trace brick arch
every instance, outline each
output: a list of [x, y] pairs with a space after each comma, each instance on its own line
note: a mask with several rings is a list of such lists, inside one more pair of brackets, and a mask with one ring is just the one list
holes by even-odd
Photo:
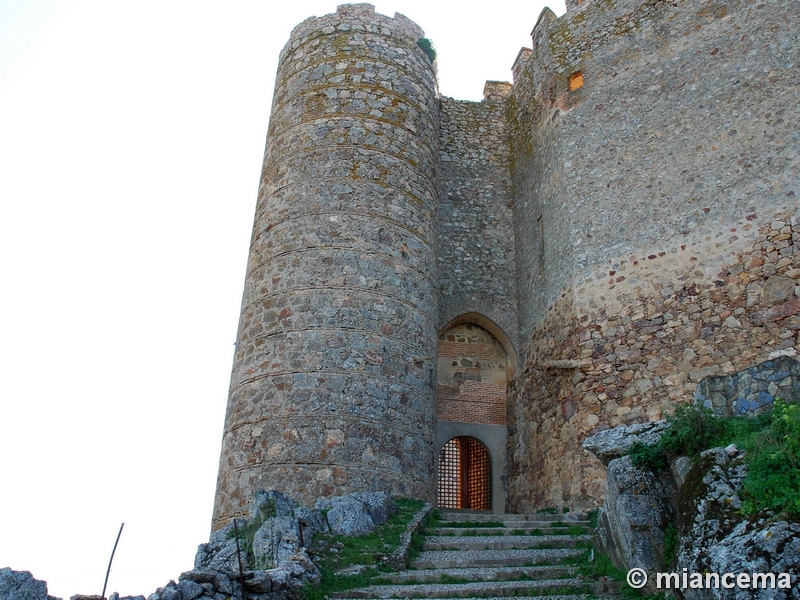
[[516, 350], [510, 338], [502, 327], [489, 318], [480, 313], [474, 312], [469, 312], [458, 316], [451, 320], [441, 329], [440, 336], [440, 341], [442, 335], [457, 326], [468, 323], [476, 325], [488, 331], [498, 341], [505, 351], [508, 359], [508, 374], [507, 376], [508, 382], [514, 378], [517, 368], [517, 355]]
[[483, 323], [476, 323], [474, 319], [469, 320], [459, 317], [443, 330], [439, 337], [437, 361], [438, 373], [437, 398], [437, 415], [439, 420], [506, 426], [506, 393], [507, 385], [514, 372], [515, 355], [509, 356], [506, 345]]

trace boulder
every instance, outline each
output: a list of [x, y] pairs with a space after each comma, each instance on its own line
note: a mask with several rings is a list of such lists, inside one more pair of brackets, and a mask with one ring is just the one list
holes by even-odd
[[[234, 525], [232, 521], [212, 534], [208, 543], [199, 545], [195, 558], [194, 570], [209, 570], [223, 573], [230, 577], [238, 577], [239, 569], [236, 541], [234, 534]], [[242, 570], [248, 570], [250, 567], [246, 552], [241, 551]], [[237, 524], [241, 531], [247, 524], [247, 519], [238, 519]]]
[[298, 526], [298, 520], [294, 517], [285, 516], [268, 518], [254, 534], [252, 546], [255, 559], [255, 567], [259, 569], [269, 569], [279, 566], [290, 556], [296, 553], [300, 547], [300, 536]]
[[272, 517], [288, 517], [293, 515], [298, 503], [288, 496], [276, 490], [260, 490], [255, 493], [255, 498], [249, 509], [249, 519], [252, 521], [263, 521]]
[[674, 522], [676, 490], [670, 476], [666, 474], [656, 474], [649, 470], [635, 467], [628, 456], [610, 461], [607, 471], [608, 486], [605, 504], [600, 510], [596, 536], [598, 545], [612, 560], [617, 566], [626, 570], [636, 566], [649, 571], [664, 571], [664, 530], [668, 523]]
[[395, 502], [389, 494], [381, 491], [382, 492], [370, 492], [354, 493], [350, 495], [364, 504], [366, 511], [372, 519], [375, 525], [382, 524], [397, 513], [398, 508]]
[[294, 585], [299, 585], [306, 582], [319, 583], [321, 579], [321, 574], [304, 548], [288, 558], [282, 565], [289, 569], [294, 579]]
[[210, 569], [208, 570], [194, 570], [185, 572], [180, 575], [179, 581], [190, 580], [200, 584], [211, 584], [216, 592], [231, 595], [233, 591], [230, 578], [224, 574]]
[[205, 591], [202, 585], [190, 580], [183, 580], [179, 582], [178, 586], [182, 600], [194, 600], [202, 595]]
[[272, 591], [272, 579], [268, 571], [256, 571], [253, 575], [245, 581], [245, 587], [249, 592], [260, 593], [267, 593]]
[[47, 587], [46, 582], [35, 579], [29, 571], [15, 571], [7, 567], [0, 569], [0, 597], [3, 600], [48, 600]]
[[152, 594], [148, 596], [147, 600], [181, 600], [181, 595], [177, 585], [174, 581], [170, 581], [166, 586], [159, 588]]
[[[795, 591], [800, 580], [800, 524], [783, 521], [771, 522], [761, 519], [754, 522], [745, 520], [737, 524], [731, 532], [716, 544], [707, 549], [708, 571], [715, 573], [773, 573], [777, 576], [781, 573], [789, 573], [791, 586]], [[710, 590], [684, 590], [686, 600], [719, 598], [732, 599], [740, 597], [742, 591], [735, 588], [729, 590], [721, 589], [719, 594], [712, 594]], [[792, 589], [778, 589], [765, 590], [748, 597], [793, 600]], [[687, 563], [679, 562], [679, 569], [688, 564], [695, 565], [695, 561], [691, 560]]]
[[632, 444], [636, 441], [647, 444], [655, 444], [669, 425], [665, 420], [651, 422], [620, 426], [605, 430], [588, 437], [583, 443], [582, 447], [595, 455], [603, 464], [608, 466], [611, 461], [625, 456], [629, 451]]
[[295, 509], [295, 516], [298, 520], [299, 524], [302, 529], [302, 546], [309, 548], [313, 541], [314, 536], [330, 532], [327, 521], [321, 511], [301, 506]]
[[736, 492], [748, 471], [742, 454], [731, 456], [722, 448], [714, 448], [701, 453], [687, 475], [683, 484], [677, 507], [676, 529], [682, 541], [680, 551], [684, 564], [691, 554], [692, 558], [689, 562], [699, 567], [707, 562], [706, 550], [713, 546], [731, 532], [743, 520], [739, 513], [742, 503]]
[[687, 456], [680, 456], [671, 461], [670, 466], [670, 471], [677, 488], [680, 488], [685, 480], [693, 465], [693, 459]]
[[326, 517], [332, 533], [352, 537], [360, 537], [370, 533], [375, 529], [375, 524], [363, 503], [352, 495], [319, 499], [315, 505], [315, 509], [323, 511], [328, 510]]

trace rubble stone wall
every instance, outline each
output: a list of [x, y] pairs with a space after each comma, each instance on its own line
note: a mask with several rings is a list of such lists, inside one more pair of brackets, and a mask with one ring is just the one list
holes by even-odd
[[256, 489], [277, 489], [302, 501], [356, 491], [382, 491], [429, 500], [433, 498], [436, 365], [438, 330], [435, 250], [438, 195], [438, 93], [434, 66], [417, 43], [423, 30], [401, 15], [388, 18], [363, 5], [341, 5], [335, 14], [308, 19], [295, 28], [281, 55], [254, 225], [222, 447], [213, 530], [245, 511]]
[[800, 114], [797, 79], [791, 74], [800, 57], [797, 35], [798, 13], [792, 2], [622, 0], [583, 2], [558, 20], [546, 10], [533, 33], [532, 49], [518, 58], [516, 82], [508, 98], [521, 341], [519, 374], [509, 398], [510, 505], [515, 510], [599, 504], [605, 491], [603, 465], [579, 449], [586, 435], [617, 424], [658, 419], [678, 402], [692, 400], [699, 381], [707, 376], [730, 374], [766, 360], [774, 353], [798, 351], [800, 250]]
[[[514, 83], [487, 82], [484, 102], [462, 102], [438, 96], [435, 66], [416, 43], [425, 33], [402, 15], [383, 17], [366, 4], [340, 6], [336, 14], [301, 22], [282, 52], [254, 228], [223, 442], [214, 528], [246, 510], [251, 490], [275, 487], [302, 500], [369, 489], [433, 499], [438, 381], [440, 418], [451, 418], [481, 393], [468, 378], [451, 394], [457, 370], [437, 376], [437, 361], [460, 350], [436, 344], [439, 334], [470, 322], [491, 332], [507, 355], [508, 506], [519, 512], [560, 505], [578, 509], [598, 505], [605, 491], [604, 466], [579, 448], [587, 435], [616, 425], [659, 419], [679, 402], [691, 400], [703, 378], [729, 375], [776, 357], [797, 355], [800, 324], [800, 92], [795, 74], [800, 58], [797, 0], [570, 0], [568, 13], [559, 18], [546, 8], [512, 68]], [[479, 419], [499, 422], [500, 389], [492, 391], [492, 409]]]
[[458, 101], [444, 97], [441, 103], [440, 135], [441, 177], [441, 195], [439, 207], [439, 234], [438, 255], [440, 295], [440, 331], [454, 319], [466, 313], [479, 313], [497, 324], [514, 343], [518, 344], [517, 296], [510, 161], [504, 103], [499, 99], [480, 102]]

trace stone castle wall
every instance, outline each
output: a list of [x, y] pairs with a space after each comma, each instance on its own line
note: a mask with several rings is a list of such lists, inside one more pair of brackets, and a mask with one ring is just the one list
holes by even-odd
[[[506, 353], [507, 503], [509, 510], [596, 506], [605, 494], [603, 465], [579, 447], [588, 435], [619, 424], [657, 419], [691, 398], [703, 378], [735, 373], [775, 356], [800, 351], [800, 94], [793, 73], [800, 61], [796, 0], [593, 0], [569, 4], [569, 12], [558, 19], [546, 8], [512, 68], [514, 85], [488, 82], [483, 103], [438, 98], [435, 69], [416, 43], [424, 33], [406, 18], [377, 16], [370, 5], [343, 5], [331, 16], [310, 18], [295, 29], [281, 57], [254, 229], [223, 443], [214, 528], [244, 510], [254, 489], [274, 487], [302, 500], [366, 489], [429, 499], [433, 498], [437, 388], [441, 422], [500, 428], [502, 391], [483, 394], [473, 385], [453, 385], [461, 375], [500, 385], [500, 348]], [[477, 372], [457, 368], [467, 355], [446, 333], [465, 334], [484, 329], [495, 341], [483, 344], [494, 362]]]
[[275, 488], [307, 503], [319, 497], [358, 491], [387, 491], [396, 495], [433, 499], [437, 322], [435, 242], [438, 195], [438, 94], [434, 67], [416, 42], [424, 33], [404, 16], [380, 16], [368, 5], [343, 5], [335, 14], [307, 20], [295, 29], [281, 55], [249, 259], [223, 442], [213, 525], [215, 529], [245, 510], [256, 490]]
[[516, 265], [514, 250], [513, 200], [509, 168], [510, 162], [504, 103], [499, 101], [467, 102], [442, 97], [440, 127], [441, 185], [440, 189], [438, 254], [440, 298], [440, 332], [454, 319], [466, 313], [479, 313], [496, 323], [514, 343], [518, 344]]
[[799, 63], [798, 13], [792, 1], [669, 2], [625, 0], [585, 2], [559, 19], [545, 12], [533, 33], [533, 48], [520, 56], [514, 88], [508, 98], [520, 295], [519, 315], [522, 346], [520, 373], [510, 393], [510, 504], [516, 509], [598, 503], [604, 494], [601, 463], [579, 449], [586, 435], [617, 424], [660, 418], [678, 402], [692, 399], [697, 383], [706, 376], [731, 373], [767, 359], [771, 353], [798, 349], [798, 219], [800, 120], [793, 66]]

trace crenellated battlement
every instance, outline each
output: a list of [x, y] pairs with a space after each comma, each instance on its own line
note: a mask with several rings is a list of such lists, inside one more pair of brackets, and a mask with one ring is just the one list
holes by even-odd
[[[339, 5], [336, 12], [322, 17], [310, 17], [295, 27], [291, 32], [290, 37], [281, 53], [281, 61], [285, 53], [304, 45], [320, 35], [329, 35], [339, 32], [369, 33], [392, 37], [416, 44], [417, 40], [424, 37], [424, 31], [415, 23], [402, 14], [396, 12], [393, 18], [376, 12], [373, 5], [364, 3]], [[362, 41], [356, 37], [353, 41], [357, 44]]]

